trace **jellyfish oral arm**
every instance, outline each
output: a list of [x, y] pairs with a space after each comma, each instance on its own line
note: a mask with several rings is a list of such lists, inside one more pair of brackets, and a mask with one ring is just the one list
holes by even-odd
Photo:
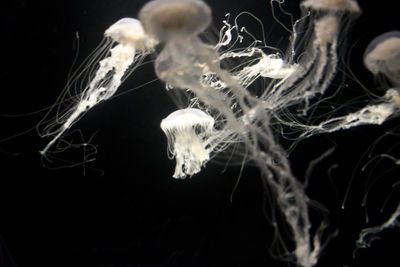
[[[135, 57], [135, 48], [130, 45], [126, 45], [120, 44], [111, 49], [111, 57], [106, 58], [99, 62], [100, 66], [94, 78], [90, 83], [89, 87], [83, 98], [83, 101], [87, 100], [91, 107], [103, 100], [106, 100], [113, 96], [120, 85], [123, 77], [125, 73], [133, 62]], [[111, 78], [106, 76], [112, 74]]]

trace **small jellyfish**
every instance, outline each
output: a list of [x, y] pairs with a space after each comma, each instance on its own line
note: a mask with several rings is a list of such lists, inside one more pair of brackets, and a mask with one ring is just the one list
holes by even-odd
[[[97, 104], [108, 99], [113, 96], [120, 85], [127, 76], [132, 72], [134, 68], [140, 64], [144, 57], [152, 51], [154, 45], [154, 41], [146, 36], [141, 24], [138, 20], [131, 18], [123, 18], [108, 28], [105, 32], [105, 40], [87, 61], [87, 65], [83, 67], [82, 72], [76, 74], [68, 83], [60, 97], [61, 100], [57, 108], [57, 116], [55, 120], [47, 120], [48, 113], [38, 126], [45, 123], [46, 125], [43, 131], [39, 131], [42, 137], [52, 136], [52, 139], [40, 153], [45, 156], [54, 143], [75, 123], [81, 118], [83, 114], [92, 108]], [[81, 86], [82, 80], [89, 79], [89, 82], [82, 88], [78, 88], [78, 96], [72, 96], [77, 100], [69, 105], [64, 102], [70, 99], [65, 99], [71, 89]], [[68, 105], [66, 111], [61, 110], [64, 105]], [[97, 68], [95, 74], [91, 73]]]
[[371, 41], [366, 50], [364, 56], [364, 65], [370, 72], [376, 76], [380, 74], [384, 75], [392, 84], [395, 87], [400, 91], [400, 31], [391, 31], [380, 35]]
[[176, 157], [176, 167], [173, 176], [175, 178], [184, 178], [188, 175], [191, 176], [199, 172], [201, 168], [210, 158], [210, 154], [221, 142], [221, 135], [214, 127], [215, 121], [211, 116], [199, 109], [191, 108], [187, 108], [178, 110], [172, 113], [164, 119], [162, 121], [160, 126], [166, 135], [168, 140], [168, 150], [172, 158]]

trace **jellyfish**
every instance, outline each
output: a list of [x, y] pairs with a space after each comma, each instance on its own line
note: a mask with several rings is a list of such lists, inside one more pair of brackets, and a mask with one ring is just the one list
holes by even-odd
[[233, 137], [226, 135], [214, 128], [215, 119], [200, 109], [192, 108], [188, 108], [178, 110], [173, 112], [162, 121], [160, 126], [166, 135], [168, 140], [168, 150], [171, 158], [176, 157], [176, 166], [173, 178], [184, 178], [188, 175], [191, 176], [199, 172], [201, 168], [209, 161], [211, 153], [216, 149], [223, 150], [223, 143], [233, 142]]
[[[45, 157], [49, 150], [72, 126], [75, 123], [88, 111], [100, 102], [110, 99], [115, 93], [120, 85], [142, 61], [144, 57], [152, 51], [154, 45], [154, 41], [146, 35], [139, 20], [132, 18], [123, 18], [112, 25], [104, 32], [105, 39], [92, 56], [87, 59], [87, 65], [84, 65], [82, 72], [78, 72], [73, 76], [60, 96], [61, 100], [57, 110], [57, 116], [55, 120], [47, 120], [48, 113], [39, 125], [46, 124], [44, 130], [39, 132], [42, 137], [52, 136], [51, 140], [40, 153]], [[78, 96], [73, 96], [76, 100], [70, 106], [64, 102], [71, 99], [64, 99], [68, 94], [70, 89], [76, 89], [75, 86], [81, 86], [82, 79], [91, 79], [87, 84], [83, 84], [83, 88], [78, 88]], [[63, 111], [63, 105], [67, 105], [67, 110]], [[97, 68], [95, 74], [91, 73]]]
[[392, 84], [398, 90], [400, 90], [400, 31], [391, 31], [380, 35], [371, 41], [366, 50], [364, 56], [364, 65], [372, 74], [376, 76], [380, 74], [384, 75]]
[[309, 101], [316, 96], [324, 94], [336, 73], [338, 61], [338, 42], [345, 36], [350, 23], [361, 11], [356, 1], [352, 0], [306, 0], [300, 3], [304, 15], [293, 26], [292, 39], [289, 54], [287, 58], [288, 63], [297, 62], [298, 68], [287, 78], [285, 82], [273, 87], [268, 94], [268, 102], [275, 103], [275, 105], [286, 106], [303, 102], [303, 115], [306, 115], [309, 105]]

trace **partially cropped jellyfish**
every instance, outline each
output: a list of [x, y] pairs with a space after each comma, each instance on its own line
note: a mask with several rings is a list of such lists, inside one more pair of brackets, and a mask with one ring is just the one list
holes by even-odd
[[[306, 0], [301, 2], [300, 6], [303, 10], [303, 18], [294, 25], [290, 55], [288, 59], [289, 62], [296, 60], [299, 66], [296, 71], [288, 78], [286, 82], [274, 88], [273, 93], [268, 96], [272, 102], [280, 103], [283, 101], [304, 102], [303, 114], [307, 113], [309, 100], [318, 95], [323, 95], [336, 73], [338, 61], [338, 44], [345, 35], [350, 22], [361, 12], [360, 8], [355, 0]], [[284, 106], [289, 103], [283, 103]]]
[[[39, 125], [46, 124], [44, 130], [39, 130], [41, 137], [53, 137], [50, 141], [40, 153], [45, 157], [49, 150], [82, 116], [86, 112], [102, 101], [107, 100], [114, 95], [120, 85], [141, 62], [145, 56], [152, 51], [154, 44], [151, 38], [147, 37], [139, 20], [132, 18], [123, 18], [118, 21], [107, 29], [104, 34], [105, 40], [87, 61], [87, 65], [84, 64], [83, 69], [72, 77], [60, 97], [60, 103], [56, 103], [57, 113], [57, 117], [53, 120], [48, 120], [46, 116]], [[65, 98], [71, 94], [70, 90], [78, 90], [77, 95], [70, 96], [74, 101], [70, 104], [66, 103], [72, 100]], [[83, 88], [79, 88], [83, 84]]]
[[381, 75], [385, 76], [392, 84], [398, 90], [400, 90], [400, 31], [391, 31], [380, 35], [373, 40], [368, 46], [365, 52], [364, 57], [364, 64], [369, 71], [376, 76]]

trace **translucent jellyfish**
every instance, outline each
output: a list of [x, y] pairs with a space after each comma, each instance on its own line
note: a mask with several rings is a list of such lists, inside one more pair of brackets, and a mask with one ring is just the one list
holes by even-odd
[[215, 121], [212, 117], [201, 110], [192, 108], [186, 108], [174, 112], [161, 121], [161, 127], [168, 139], [168, 150], [171, 156], [176, 158], [176, 167], [173, 176], [175, 178], [184, 178], [188, 175], [191, 176], [199, 172], [201, 168], [210, 158], [210, 153], [216, 149], [221, 150], [224, 148], [220, 145], [223, 138], [228, 138], [228, 136], [222, 134], [214, 128]]
[[368, 70], [376, 76], [380, 74], [385, 76], [392, 84], [395, 87], [400, 91], [400, 31], [391, 31], [378, 36], [374, 39], [368, 46], [365, 52], [364, 57], [364, 64]]
[[[39, 125], [46, 124], [44, 130], [39, 132], [43, 138], [51, 135], [52, 139], [40, 153], [45, 156], [51, 147], [69, 130], [82, 116], [86, 112], [102, 101], [107, 100], [114, 95], [119, 86], [140, 63], [146, 55], [152, 51], [155, 42], [145, 34], [140, 21], [132, 18], [123, 18], [108, 28], [105, 32], [105, 40], [87, 60], [81, 71], [73, 75], [60, 97], [60, 101], [57, 107], [57, 116], [55, 120], [48, 120], [49, 112]], [[70, 100], [69, 98], [72, 90], [78, 90], [77, 94], [70, 97], [76, 100], [71, 104], [65, 103]], [[80, 88], [81, 84], [86, 82], [82, 88]], [[95, 75], [92, 74], [96, 68]]]
[[[361, 11], [356, 1], [352, 0], [304, 0], [300, 5], [303, 10], [303, 19], [299, 20], [294, 27], [295, 29], [293, 33], [290, 61], [297, 59], [299, 66], [298, 70], [289, 78], [287, 82], [278, 88], [277, 93], [274, 93], [272, 97], [278, 101], [287, 101], [288, 98], [294, 101], [305, 101], [305, 106], [303, 112], [307, 113], [308, 103], [309, 99], [324, 93], [335, 75], [337, 69], [338, 57], [337, 45], [346, 34], [349, 24]], [[296, 89], [290, 88], [297, 82]], [[297, 34], [302, 32], [301, 37]]]
[[207, 137], [210, 136], [214, 126], [214, 119], [200, 110], [194, 109], [185, 109], [176, 111], [171, 114], [161, 122], [161, 127], [168, 139], [168, 150], [172, 155], [176, 157], [176, 168], [173, 177], [176, 178], [183, 178], [187, 175], [193, 176], [192, 175], [200, 171], [201, 166], [209, 160], [209, 152], [207, 148]]

